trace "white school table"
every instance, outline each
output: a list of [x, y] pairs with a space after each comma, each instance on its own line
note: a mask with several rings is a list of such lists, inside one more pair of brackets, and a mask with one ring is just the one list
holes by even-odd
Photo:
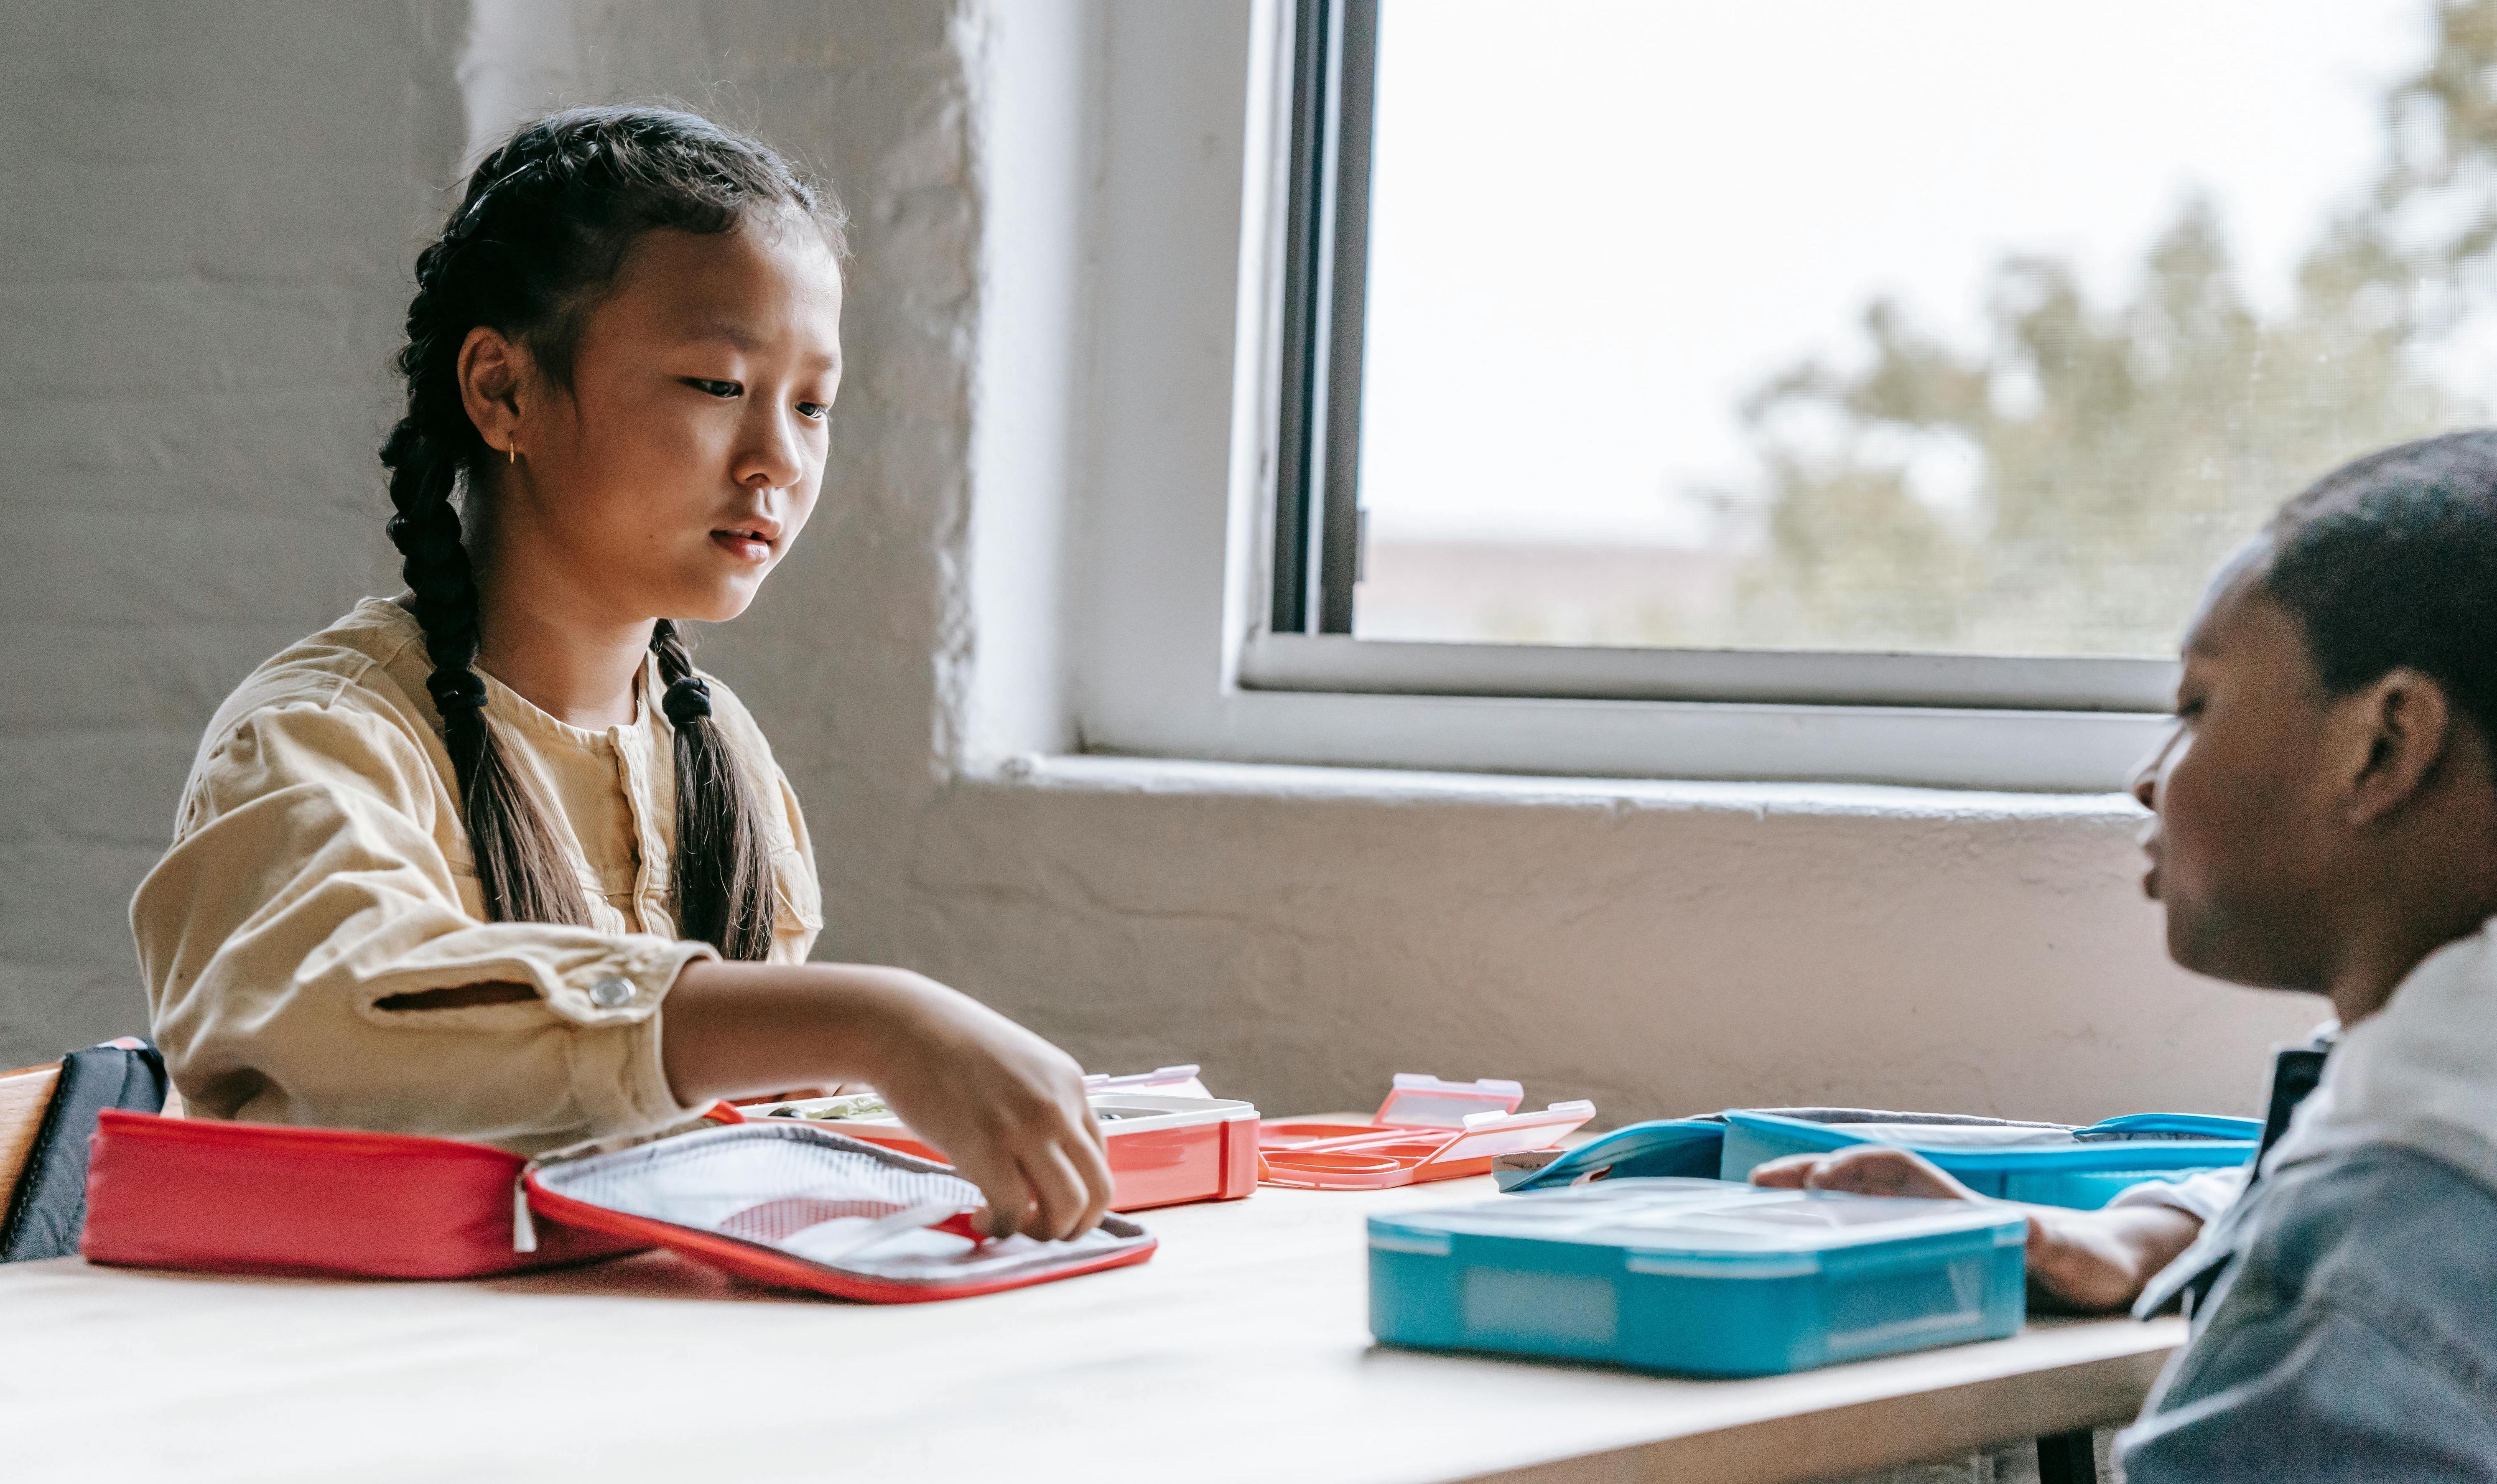
[[1163, 1246], [1147, 1265], [969, 1301], [880, 1308], [779, 1296], [656, 1253], [553, 1274], [453, 1284], [227, 1279], [92, 1267], [76, 1258], [0, 1267], [0, 1477], [32, 1481], [88, 1477], [283, 1484], [287, 1481], [843, 1481], [1046, 1484], [1421, 1484], [1444, 1481], [1800, 1481], [1912, 1463], [2129, 1419], [2183, 1330], [2179, 1321], [2039, 1322], [2014, 1338], [1760, 1380], [1699, 1383], [1586, 1368], [1376, 1348], [1365, 1328], [1365, 1215], [1491, 1196], [1486, 1178], [1373, 1193], [1261, 1190], [1248, 1201], [1141, 1213]]

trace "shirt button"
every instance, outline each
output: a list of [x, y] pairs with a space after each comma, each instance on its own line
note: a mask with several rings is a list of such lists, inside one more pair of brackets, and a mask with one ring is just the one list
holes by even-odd
[[624, 977], [611, 975], [597, 980], [589, 987], [588, 995], [593, 1004], [601, 1008], [613, 1009], [626, 1004], [634, 997], [636, 991], [634, 984]]

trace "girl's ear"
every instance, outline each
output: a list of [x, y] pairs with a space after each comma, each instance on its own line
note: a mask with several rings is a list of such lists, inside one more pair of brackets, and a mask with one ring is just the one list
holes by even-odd
[[2337, 704], [2336, 709], [2347, 708], [2347, 722], [2355, 734], [2350, 753], [2358, 762], [2348, 781], [2346, 811], [2351, 824], [2363, 828], [2394, 813], [2418, 793], [2451, 746], [2453, 713], [2444, 686], [2425, 673], [2407, 667], [2396, 667]]
[[532, 387], [534, 366], [526, 348], [486, 325], [470, 329], [458, 355], [457, 374], [464, 410], [489, 448], [509, 458], [525, 451], [520, 448], [523, 405]]

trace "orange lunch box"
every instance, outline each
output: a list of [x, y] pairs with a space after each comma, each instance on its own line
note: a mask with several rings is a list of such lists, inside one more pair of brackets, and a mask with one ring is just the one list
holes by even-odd
[[[1258, 1113], [1251, 1103], [1208, 1096], [1191, 1064], [1127, 1077], [1087, 1077], [1089, 1097], [1101, 1128], [1114, 1180], [1112, 1210], [1125, 1212], [1201, 1201], [1240, 1199], [1253, 1193], [1258, 1182]], [[749, 1122], [803, 1119], [817, 1127], [925, 1158], [942, 1160], [942, 1153], [926, 1144], [889, 1111], [843, 1117], [851, 1098], [834, 1097], [747, 1106], [739, 1110]]]
[[1262, 1184], [1315, 1189], [1375, 1189], [1488, 1174], [1497, 1155], [1550, 1148], [1596, 1116], [1592, 1101], [1574, 1100], [1556, 1103], [1539, 1113], [1517, 1113], [1524, 1089], [1514, 1081], [1488, 1079], [1459, 1084], [1424, 1074], [1396, 1074], [1389, 1093], [1370, 1122], [1348, 1122], [1307, 1118], [1265, 1121], [1258, 1130]]

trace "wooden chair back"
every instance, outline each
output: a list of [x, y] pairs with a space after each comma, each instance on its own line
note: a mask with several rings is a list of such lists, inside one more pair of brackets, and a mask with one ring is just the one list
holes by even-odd
[[0, 1073], [0, 1209], [5, 1209], [27, 1161], [59, 1077], [60, 1066], [58, 1062]]

